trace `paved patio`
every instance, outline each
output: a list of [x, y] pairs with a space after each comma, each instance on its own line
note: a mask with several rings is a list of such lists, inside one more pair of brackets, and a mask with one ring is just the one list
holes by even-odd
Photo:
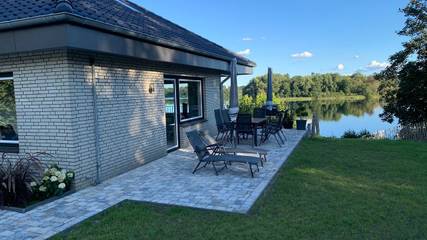
[[176, 151], [163, 158], [131, 171], [125, 174], [106, 181], [100, 185], [88, 188], [23, 214], [0, 210], [0, 239], [45, 239], [74, 225], [124, 200], [131, 200], [167, 204], [206, 209], [240, 213], [247, 213], [304, 135], [304, 131], [289, 130], [285, 134], [289, 137], [286, 145], [280, 148], [273, 140], [261, 148], [269, 150], [268, 161], [260, 171], [255, 178], [251, 178], [246, 165], [235, 164], [229, 169], [224, 170], [219, 176], [215, 176], [214, 172], [210, 167], [203, 169], [192, 175], [191, 171], [196, 163], [194, 153], [187, 149]]

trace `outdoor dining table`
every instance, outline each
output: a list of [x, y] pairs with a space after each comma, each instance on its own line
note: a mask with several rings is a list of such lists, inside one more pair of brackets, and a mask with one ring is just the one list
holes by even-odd
[[258, 135], [257, 130], [259, 126], [262, 126], [266, 124], [267, 120], [267, 118], [252, 118], [252, 126], [254, 133], [253, 137], [254, 139], [254, 146], [258, 146]]

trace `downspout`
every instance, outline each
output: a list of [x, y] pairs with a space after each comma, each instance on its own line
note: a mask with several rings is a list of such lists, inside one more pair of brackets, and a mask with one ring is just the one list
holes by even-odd
[[91, 84], [93, 103], [94, 126], [95, 142], [95, 151], [96, 155], [95, 159], [96, 163], [96, 172], [95, 185], [98, 185], [100, 182], [100, 155], [99, 134], [98, 114], [97, 93], [96, 87], [97, 83], [97, 80], [95, 74], [95, 60], [91, 57], [90, 62], [92, 79]]
[[223, 80], [221, 81], [220, 86], [220, 109], [224, 109], [224, 99], [223, 84], [230, 79], [230, 76], [227, 77]]

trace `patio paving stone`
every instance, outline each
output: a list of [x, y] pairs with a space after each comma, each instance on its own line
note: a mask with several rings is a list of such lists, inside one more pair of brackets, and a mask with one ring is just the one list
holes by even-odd
[[208, 167], [199, 171], [194, 176], [191, 172], [197, 162], [195, 154], [189, 149], [183, 149], [169, 154], [163, 158], [106, 181], [99, 185], [87, 188], [23, 214], [4, 210], [0, 210], [0, 240], [25, 239], [45, 239], [111, 207], [125, 200], [129, 200], [182, 206], [205, 209], [239, 213], [247, 213], [281, 167], [293, 150], [304, 136], [305, 131], [287, 130], [286, 133], [288, 140], [285, 146], [280, 147], [272, 140], [261, 148], [268, 150], [268, 160], [256, 175], [255, 179], [251, 178], [247, 165], [235, 164], [221, 172], [220, 176], [216, 176], [212, 168]]

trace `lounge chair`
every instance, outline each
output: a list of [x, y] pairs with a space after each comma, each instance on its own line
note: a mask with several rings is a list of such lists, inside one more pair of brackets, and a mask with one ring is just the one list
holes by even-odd
[[[197, 130], [195, 130], [186, 133], [190, 143], [194, 150], [197, 155], [199, 161], [193, 172], [194, 175], [198, 170], [203, 168], [212, 163], [216, 176], [221, 171], [227, 167], [227, 163], [241, 163], [248, 164], [250, 172], [253, 178], [254, 176], [253, 166], [256, 166], [259, 172], [258, 163], [261, 159], [257, 157], [247, 156], [242, 156], [233, 154], [229, 154], [219, 151], [221, 148], [221, 146], [217, 144], [210, 145], [206, 144], [203, 139], [200, 135]], [[224, 165], [219, 171], [217, 168], [216, 163], [220, 163]]]
[[260, 148], [242, 149], [244, 148], [228, 147], [227, 144], [229, 142], [223, 142], [217, 141], [205, 131], [201, 131], [200, 134], [205, 142], [207, 144], [212, 146], [215, 145], [220, 146], [215, 150], [218, 152], [226, 154], [235, 154], [233, 155], [244, 154], [256, 155], [259, 157], [262, 168], [265, 161], [267, 161], [267, 157], [268, 151]]

